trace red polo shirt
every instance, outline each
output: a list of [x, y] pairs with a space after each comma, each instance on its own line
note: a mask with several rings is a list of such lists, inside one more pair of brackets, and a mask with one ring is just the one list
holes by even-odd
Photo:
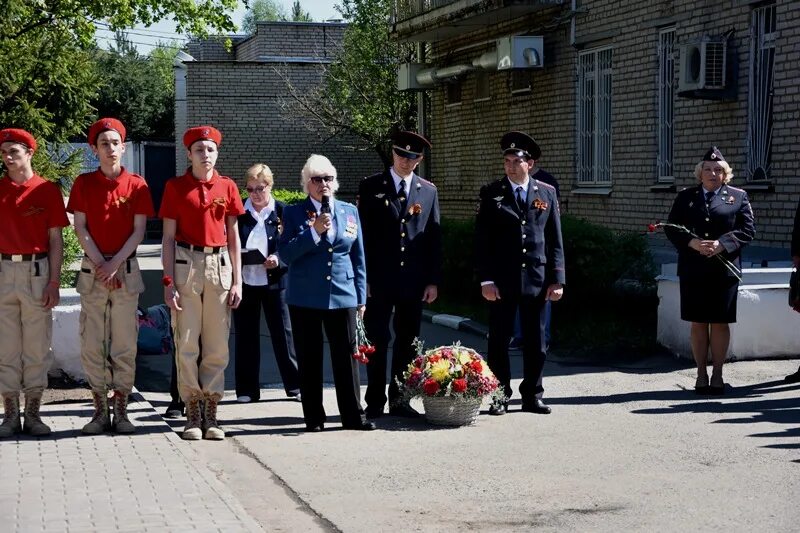
[[183, 175], [172, 178], [166, 183], [159, 214], [162, 219], [167, 218], [176, 220], [176, 240], [199, 246], [227, 246], [225, 222], [227, 216], [239, 216], [245, 212], [237, 187], [234, 181], [227, 177], [219, 175], [215, 169], [211, 179], [206, 181], [195, 179], [190, 169]]
[[17, 184], [7, 175], [0, 179], [0, 253], [11, 254], [31, 254], [49, 251], [49, 229], [69, 226], [61, 192], [57, 185], [36, 175], [22, 184]]
[[108, 179], [100, 169], [93, 172], [80, 175], [76, 178], [71, 190], [67, 209], [70, 213], [81, 212], [85, 214], [87, 229], [101, 253], [105, 255], [115, 254], [121, 249], [133, 232], [135, 215], [153, 216], [155, 214], [149, 189], [145, 181], [141, 176], [130, 173], [124, 169], [116, 179]]

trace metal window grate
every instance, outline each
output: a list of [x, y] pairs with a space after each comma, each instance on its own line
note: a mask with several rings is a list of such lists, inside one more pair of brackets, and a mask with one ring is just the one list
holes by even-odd
[[611, 161], [612, 151], [612, 79], [613, 69], [611, 47], [582, 52], [578, 57], [577, 124], [577, 172], [579, 185], [591, 185], [610, 184], [612, 177]]
[[747, 168], [749, 181], [762, 181], [770, 178], [773, 120], [773, 90], [775, 51], [775, 43], [777, 38], [776, 23], [776, 5], [772, 3], [753, 10], [751, 20], [750, 67], [748, 105]]
[[659, 32], [658, 55], [659, 72], [658, 81], [658, 132], [657, 178], [659, 182], [674, 182], [673, 164], [674, 131], [673, 126], [674, 122], [675, 80], [675, 28], [668, 28]]
[[725, 59], [726, 43], [722, 41], [710, 41], [705, 44], [706, 51], [705, 72], [705, 84], [706, 88], [725, 88]]

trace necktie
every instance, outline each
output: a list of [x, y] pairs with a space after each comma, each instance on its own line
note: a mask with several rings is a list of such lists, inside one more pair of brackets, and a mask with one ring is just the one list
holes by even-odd
[[706, 192], [705, 194], [705, 198], [706, 204], [710, 204], [713, 199], [715, 195], [715, 193], [713, 192]]
[[520, 212], [525, 213], [527, 207], [524, 200], [522, 198], [522, 188], [523, 187], [519, 186], [516, 189], [516, 200], [518, 208]]
[[401, 180], [398, 189], [398, 198], [400, 202], [401, 206], [401, 211], [405, 211], [406, 207], [407, 198], [406, 189], [406, 184], [405, 180]]

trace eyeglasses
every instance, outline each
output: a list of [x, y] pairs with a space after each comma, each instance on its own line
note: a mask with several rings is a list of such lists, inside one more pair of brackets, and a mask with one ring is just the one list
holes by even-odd
[[259, 186], [255, 187], [248, 187], [247, 186], [246, 191], [251, 194], [254, 193], [263, 193], [267, 188], [267, 186]]
[[333, 182], [335, 178], [334, 176], [314, 176], [309, 179], [315, 184], [328, 183], [329, 183]]

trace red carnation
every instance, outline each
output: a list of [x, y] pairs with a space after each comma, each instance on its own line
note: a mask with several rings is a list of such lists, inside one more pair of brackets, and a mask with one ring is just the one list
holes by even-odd
[[473, 371], [477, 373], [482, 373], [482, 369], [483, 370], [481, 361], [477, 360], [470, 362], [470, 366]]
[[440, 389], [439, 383], [435, 380], [430, 378], [423, 383], [423, 390], [428, 396], [432, 396], [437, 393]]
[[367, 345], [366, 348], [365, 353], [367, 354], [371, 354], [375, 352], [376, 350], [376, 348], [372, 345]]
[[657, 228], [655, 224], [649, 224], [648, 227], [648, 232], [652, 232], [656, 231], [656, 227]]
[[367, 351], [367, 347], [364, 345], [359, 345], [358, 348], [357, 347], [359, 353], [366, 353]]
[[166, 287], [171, 287], [173, 284], [173, 280], [171, 276], [165, 275], [162, 279], [162, 284]]
[[467, 382], [465, 378], [455, 379], [452, 383], [452, 388], [454, 392], [460, 393], [466, 391], [467, 387]]

